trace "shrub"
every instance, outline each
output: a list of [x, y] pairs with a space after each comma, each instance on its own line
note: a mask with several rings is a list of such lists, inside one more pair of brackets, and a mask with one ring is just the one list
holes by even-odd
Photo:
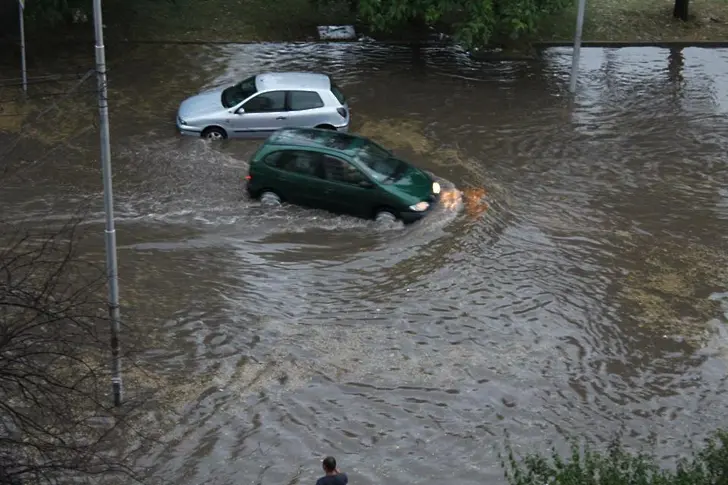
[[536, 454], [530, 454], [520, 461], [516, 458], [510, 443], [506, 442], [506, 454], [502, 461], [507, 481], [511, 485], [728, 485], [728, 431], [717, 431], [715, 435], [707, 440], [705, 446], [688, 458], [680, 460], [673, 470], [660, 469], [654, 456], [643, 453], [633, 453], [624, 448], [618, 438], [612, 441], [605, 452], [600, 452], [589, 446], [580, 447], [577, 443], [572, 443], [570, 456], [566, 458], [562, 457], [554, 450], [549, 458]]

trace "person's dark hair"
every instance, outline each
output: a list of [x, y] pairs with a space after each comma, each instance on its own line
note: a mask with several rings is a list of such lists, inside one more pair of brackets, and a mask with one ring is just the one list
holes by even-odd
[[337, 465], [336, 460], [333, 456], [328, 456], [323, 460], [322, 465], [323, 467], [326, 472], [331, 472], [335, 470]]

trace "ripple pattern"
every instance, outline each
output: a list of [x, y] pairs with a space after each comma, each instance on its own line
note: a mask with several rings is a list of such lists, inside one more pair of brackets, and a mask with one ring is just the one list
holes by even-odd
[[[728, 129], [724, 78], [728, 69], [728, 53], [719, 50], [585, 49], [578, 97], [571, 102], [566, 94], [571, 51], [553, 48], [534, 61], [484, 62], [451, 47], [397, 47], [365, 43], [267, 44], [164, 51], [167, 69], [182, 73], [166, 97], [223, 85], [265, 70], [316, 70], [330, 72], [350, 97], [355, 127], [388, 120], [382, 132], [427, 139], [427, 150], [405, 143], [401, 153], [444, 179], [461, 199], [417, 226], [381, 229], [366, 221], [288, 206], [269, 213], [244, 196], [240, 179], [257, 144], [237, 141], [217, 145], [178, 138], [157, 121], [119, 110], [115, 146], [122, 287], [128, 314], [146, 320], [161, 349], [148, 357], [156, 371], [193, 381], [179, 400], [182, 417], [161, 446], [142, 462], [154, 475], [178, 483], [293, 483], [315, 479], [321, 455], [334, 453], [355, 483], [430, 483], [444, 479], [466, 484], [498, 483], [501, 476], [495, 449], [507, 429], [518, 445], [541, 451], [574, 433], [605, 441], [624, 427], [630, 444], [639, 445], [656, 433], [666, 463], [686, 450], [686, 441], [720, 426], [727, 411], [723, 317], [720, 310], [701, 321], [709, 337], [699, 345], [637, 322], [639, 309], [624, 297], [647, 261], [660, 261], [665, 274], [649, 274], [640, 288], [657, 285], [674, 299], [705, 302], [728, 284], [720, 275], [685, 297], [673, 248], [701, 247], [700, 257], [722, 257], [728, 220]], [[82, 161], [65, 163], [55, 185], [48, 162], [32, 164], [33, 183], [12, 185], [0, 195], [6, 220], [58, 224], [83, 200], [90, 200], [88, 252], [102, 261], [100, 181], [90, 145]], [[140, 95], [157, 96], [130, 64], [116, 65], [117, 77]], [[415, 120], [421, 131], [406, 133], [398, 124]], [[160, 75], [149, 62], [150, 80]]]

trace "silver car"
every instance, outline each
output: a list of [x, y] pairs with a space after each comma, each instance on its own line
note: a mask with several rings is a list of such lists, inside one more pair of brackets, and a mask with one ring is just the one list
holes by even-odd
[[184, 100], [179, 107], [176, 123], [178, 130], [184, 135], [200, 136], [210, 139], [241, 138], [255, 138], [266, 137], [276, 130], [286, 127], [299, 127], [322, 128], [347, 132], [349, 127], [350, 115], [347, 100], [328, 75], [304, 72], [261, 73], [247, 78], [235, 85], [204, 92]]

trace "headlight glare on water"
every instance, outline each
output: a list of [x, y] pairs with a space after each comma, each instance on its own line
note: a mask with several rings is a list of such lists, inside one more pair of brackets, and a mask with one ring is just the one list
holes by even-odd
[[438, 182], [433, 182], [432, 186], [432, 190], [433, 194], [439, 194], [441, 190], [441, 188]]
[[417, 212], [421, 212], [427, 210], [429, 206], [429, 203], [425, 201], [422, 201], [409, 207], [412, 210]]

